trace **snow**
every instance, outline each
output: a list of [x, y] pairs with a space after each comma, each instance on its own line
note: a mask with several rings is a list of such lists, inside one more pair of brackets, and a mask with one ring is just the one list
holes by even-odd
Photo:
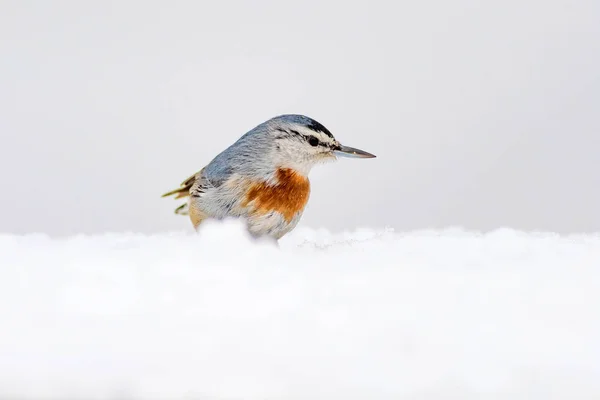
[[238, 224], [208, 224], [198, 235], [186, 232], [145, 235], [126, 233], [56, 238], [39, 235], [0, 235], [0, 398], [29, 399], [449, 399], [600, 399], [600, 236], [518, 232], [507, 228], [483, 234], [461, 230], [403, 232], [367, 230], [338, 234], [300, 228], [282, 240], [280, 247], [249, 241]]

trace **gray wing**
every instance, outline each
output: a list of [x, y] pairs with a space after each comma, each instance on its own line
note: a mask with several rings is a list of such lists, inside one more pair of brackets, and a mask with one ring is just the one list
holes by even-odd
[[190, 189], [190, 196], [195, 197], [202, 197], [203, 194], [212, 189], [219, 188], [222, 184], [228, 180], [232, 173], [229, 168], [215, 168], [217, 165], [211, 163], [196, 174], [194, 183]]
[[230, 163], [211, 162], [201, 171], [200, 171], [190, 192], [190, 207], [197, 207], [205, 214], [214, 218], [223, 218], [229, 216], [239, 216], [242, 210], [235, 206], [240, 202], [239, 188], [235, 185], [225, 185], [233, 179], [237, 173]]

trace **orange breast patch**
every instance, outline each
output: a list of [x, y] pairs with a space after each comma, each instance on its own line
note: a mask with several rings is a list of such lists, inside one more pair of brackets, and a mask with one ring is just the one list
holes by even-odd
[[241, 205], [245, 207], [253, 201], [254, 211], [261, 214], [265, 214], [272, 211], [276, 211], [282, 214], [285, 220], [289, 223], [298, 212], [302, 211], [308, 201], [310, 190], [310, 184], [307, 178], [290, 169], [282, 169], [276, 171], [277, 184], [269, 184], [265, 182], [251, 185], [246, 195], [246, 199]]

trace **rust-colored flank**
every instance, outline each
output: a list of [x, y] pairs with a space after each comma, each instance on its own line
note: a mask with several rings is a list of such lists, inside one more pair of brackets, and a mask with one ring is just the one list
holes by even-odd
[[310, 184], [308, 179], [300, 174], [291, 169], [281, 168], [276, 171], [277, 184], [269, 184], [265, 182], [251, 185], [246, 195], [246, 199], [242, 206], [246, 206], [253, 201], [254, 212], [261, 214], [265, 214], [272, 211], [276, 211], [280, 213], [288, 223], [292, 220], [297, 213], [303, 210], [308, 200], [310, 191]]

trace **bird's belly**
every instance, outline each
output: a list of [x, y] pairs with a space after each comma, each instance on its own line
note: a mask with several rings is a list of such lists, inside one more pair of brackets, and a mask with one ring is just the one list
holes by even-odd
[[243, 206], [235, 199], [228, 201], [221, 201], [217, 207], [215, 201], [207, 202], [190, 200], [190, 217], [195, 228], [197, 229], [202, 221], [209, 218], [220, 220], [227, 218], [240, 218], [244, 220], [251, 235], [257, 237], [264, 236], [268, 236], [279, 239], [295, 228], [301, 218], [303, 211], [301, 210], [297, 212], [291, 217], [278, 211], [274, 210], [267, 211], [263, 210], [258, 210], [252, 206]]
[[245, 217], [248, 227], [249, 232], [254, 236], [258, 237], [263, 236], [268, 236], [279, 239], [295, 228], [301, 218], [302, 212], [299, 212], [290, 219], [275, 210], [264, 214], [259, 214], [251, 213]]

